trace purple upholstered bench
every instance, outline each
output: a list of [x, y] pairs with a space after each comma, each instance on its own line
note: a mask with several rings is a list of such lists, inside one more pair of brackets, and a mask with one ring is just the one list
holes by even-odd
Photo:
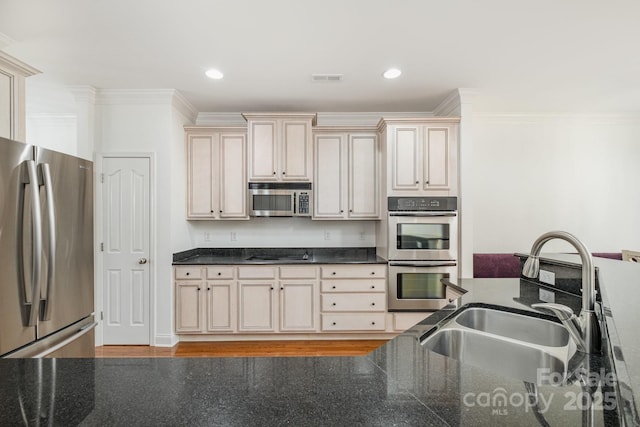
[[[513, 254], [497, 253], [487, 253], [483, 254], [473, 254], [473, 263], [474, 261], [473, 274], [474, 278], [519, 278], [521, 273], [520, 263], [520, 259]], [[622, 260], [622, 253], [593, 253], [593, 257], [598, 257]]]

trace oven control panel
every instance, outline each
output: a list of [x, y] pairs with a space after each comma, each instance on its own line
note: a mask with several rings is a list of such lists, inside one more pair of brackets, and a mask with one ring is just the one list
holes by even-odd
[[415, 212], [424, 211], [457, 211], [457, 197], [388, 197], [388, 211], [392, 212], [403, 211]]

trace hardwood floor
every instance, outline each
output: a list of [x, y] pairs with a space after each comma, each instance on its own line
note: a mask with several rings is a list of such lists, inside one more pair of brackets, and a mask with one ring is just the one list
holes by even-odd
[[184, 357], [260, 357], [267, 356], [290, 357], [319, 356], [354, 356], [365, 355], [387, 342], [386, 340], [339, 340], [331, 341], [300, 340], [296, 341], [252, 341], [230, 342], [182, 342], [171, 348], [163, 347], [139, 346], [104, 346], [96, 348], [96, 358], [115, 358]]

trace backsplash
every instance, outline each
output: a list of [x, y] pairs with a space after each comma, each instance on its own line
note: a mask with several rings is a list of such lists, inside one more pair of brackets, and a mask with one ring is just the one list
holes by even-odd
[[[540, 274], [537, 279], [532, 279], [521, 276], [521, 279], [530, 282], [558, 290], [564, 291], [578, 296], [582, 295], [581, 289], [582, 285], [582, 269], [580, 265], [572, 265], [558, 261], [547, 260], [541, 257], [540, 260]], [[550, 284], [540, 278], [545, 276], [545, 272], [552, 273], [554, 285]], [[520, 270], [521, 272], [528, 255], [517, 254], [520, 259]], [[598, 270], [596, 267], [595, 284], [597, 289], [599, 289]]]

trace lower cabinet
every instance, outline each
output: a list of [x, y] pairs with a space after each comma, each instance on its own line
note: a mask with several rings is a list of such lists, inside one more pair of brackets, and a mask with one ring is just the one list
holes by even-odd
[[261, 335], [296, 334], [351, 333], [393, 333], [402, 332], [427, 316], [427, 313], [387, 313], [386, 300], [386, 264], [338, 264], [315, 266], [275, 265], [199, 266], [174, 266], [175, 290], [175, 333], [180, 334], [256, 334]]

